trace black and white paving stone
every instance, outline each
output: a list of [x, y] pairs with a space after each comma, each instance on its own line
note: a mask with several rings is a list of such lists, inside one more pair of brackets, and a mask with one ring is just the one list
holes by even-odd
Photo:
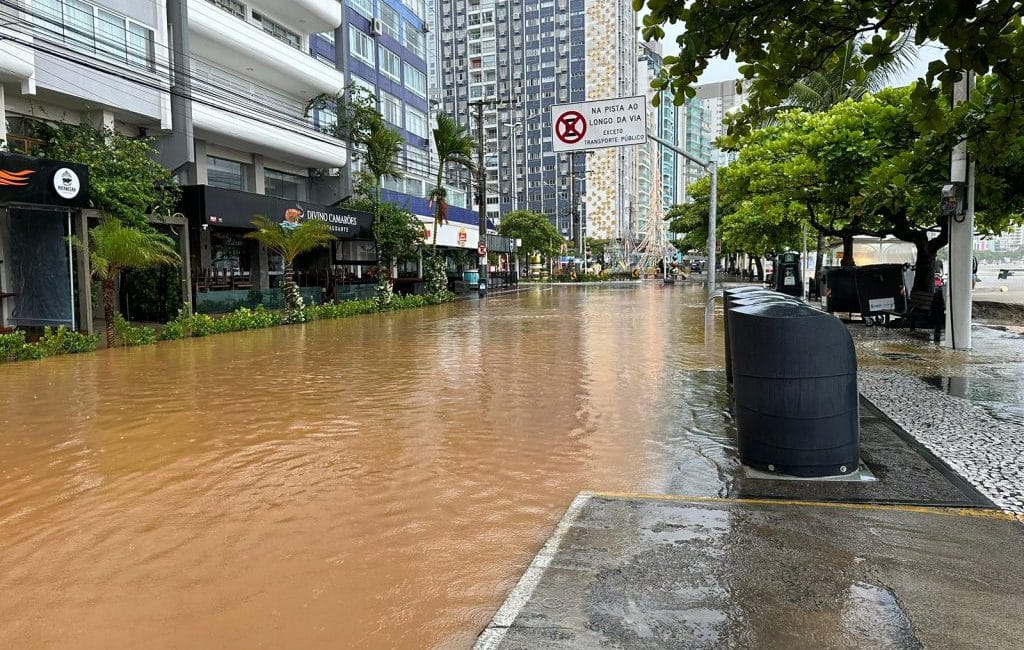
[[861, 394], [999, 507], [1009, 512], [1024, 515], [1024, 423], [1016, 424], [996, 419], [967, 399], [950, 395], [930, 385], [921, 379], [896, 372], [879, 370], [866, 370], [859, 373], [859, 389]]

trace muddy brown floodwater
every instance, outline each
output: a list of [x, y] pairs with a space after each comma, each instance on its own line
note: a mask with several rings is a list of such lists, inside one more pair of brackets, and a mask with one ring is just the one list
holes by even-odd
[[712, 430], [721, 419], [720, 340], [705, 341], [702, 292], [698, 287], [648, 285], [635, 288], [533, 288], [511, 295], [418, 310], [3, 366], [0, 380], [0, 648], [467, 647], [487, 623], [575, 495], [582, 489], [658, 491], [672, 474], [692, 477], [687, 494], [722, 494], [721, 465], [732, 457], [731, 443]]

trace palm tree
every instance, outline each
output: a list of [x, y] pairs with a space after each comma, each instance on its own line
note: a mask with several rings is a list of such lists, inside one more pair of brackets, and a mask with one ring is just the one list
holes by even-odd
[[106, 345], [112, 348], [116, 342], [116, 283], [121, 272], [127, 269], [146, 268], [162, 265], [180, 265], [181, 259], [175, 248], [174, 239], [153, 230], [145, 230], [125, 225], [119, 219], [107, 217], [88, 232], [88, 245], [74, 235], [69, 240], [82, 253], [88, 253], [93, 275], [101, 281]]
[[327, 223], [321, 220], [309, 219], [294, 227], [288, 228], [264, 216], [260, 215], [251, 221], [256, 230], [246, 234], [247, 238], [254, 239], [282, 257], [285, 263], [284, 284], [287, 318], [291, 321], [291, 316], [300, 309], [298, 288], [294, 281], [294, 262], [298, 255], [319, 248], [326, 247], [335, 237], [330, 231]]
[[396, 131], [390, 128], [381, 120], [371, 124], [369, 135], [364, 142], [365, 148], [363, 160], [367, 168], [374, 177], [374, 196], [377, 206], [381, 200], [381, 188], [384, 178], [390, 178], [396, 180], [403, 178], [403, 173], [397, 162], [405, 142], [402, 136]]
[[894, 48], [895, 54], [891, 60], [870, 70], [864, 67], [864, 58], [860, 52], [865, 39], [857, 38], [847, 40], [822, 69], [810, 73], [795, 83], [781, 109], [800, 108], [810, 112], [823, 112], [848, 99], [857, 101], [867, 94], [877, 92], [890, 85], [908, 71], [917, 60], [918, 50], [911, 40], [912, 33], [904, 35]]
[[438, 157], [437, 183], [428, 198], [435, 207], [432, 249], [436, 254], [437, 233], [442, 221], [447, 222], [447, 208], [446, 191], [443, 186], [445, 167], [450, 163], [461, 166], [472, 172], [474, 168], [472, 156], [476, 143], [466, 127], [457, 123], [455, 119], [445, 113], [438, 113], [437, 124], [433, 134]]

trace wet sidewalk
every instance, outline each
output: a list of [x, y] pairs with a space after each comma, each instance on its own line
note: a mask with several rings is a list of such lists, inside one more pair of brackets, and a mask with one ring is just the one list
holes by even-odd
[[1018, 552], [1024, 545], [1024, 529], [1007, 514], [986, 510], [768, 500], [584, 494], [575, 500], [549, 540], [478, 641], [477, 649], [614, 647], [621, 648], [701, 648], [746, 647], [812, 648], [1021, 647], [1020, 619], [1024, 614], [1024, 567]]

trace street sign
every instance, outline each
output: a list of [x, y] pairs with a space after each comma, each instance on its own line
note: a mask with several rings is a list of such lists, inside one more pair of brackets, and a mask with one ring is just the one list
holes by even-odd
[[552, 148], [554, 152], [564, 152], [643, 144], [647, 142], [647, 99], [643, 96], [637, 96], [551, 106]]
[[486, 244], [481, 243], [478, 247], [478, 255], [483, 256], [487, 255], [488, 251]]

